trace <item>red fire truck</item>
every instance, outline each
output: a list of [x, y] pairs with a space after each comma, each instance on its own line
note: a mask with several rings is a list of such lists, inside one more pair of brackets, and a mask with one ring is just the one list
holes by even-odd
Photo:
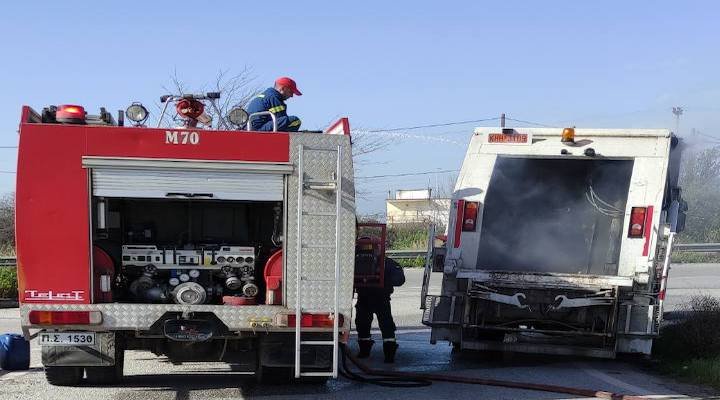
[[[175, 103], [179, 128], [146, 127], [147, 110], [136, 102], [116, 119], [102, 108], [99, 116], [88, 115], [81, 105], [49, 106], [39, 113], [26, 106], [22, 109], [17, 176], [17, 253], [22, 325], [26, 338], [37, 332], [48, 382], [58, 385], [75, 385], [83, 379], [96, 384], [113, 383], [122, 377], [125, 350], [148, 350], [174, 361], [220, 361], [243, 365], [261, 380], [283, 378], [325, 379], [337, 376], [338, 343], [347, 338], [352, 300], [355, 239], [355, 200], [348, 119], [343, 118], [323, 132], [248, 132], [247, 113], [235, 109], [226, 117], [215, 114], [216, 128], [202, 106], [215, 103], [217, 92], [202, 95], [162, 96], [163, 103]], [[125, 124], [124, 116], [135, 123]]]

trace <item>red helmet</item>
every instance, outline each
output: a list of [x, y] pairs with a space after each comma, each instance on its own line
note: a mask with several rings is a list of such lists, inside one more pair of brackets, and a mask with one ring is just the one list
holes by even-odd
[[288, 77], [280, 77], [275, 81], [275, 85], [278, 86], [285, 87], [291, 89], [294, 95], [301, 96], [302, 94], [297, 88], [296, 82], [292, 79]]

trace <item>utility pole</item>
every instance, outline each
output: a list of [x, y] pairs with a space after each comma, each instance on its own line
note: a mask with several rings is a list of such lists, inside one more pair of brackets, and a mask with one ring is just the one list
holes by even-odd
[[672, 112], [675, 116], [676, 122], [675, 134], [677, 135], [679, 134], [680, 118], [680, 117], [683, 113], [683, 108], [678, 106], [674, 106], [676, 107], [672, 107]]

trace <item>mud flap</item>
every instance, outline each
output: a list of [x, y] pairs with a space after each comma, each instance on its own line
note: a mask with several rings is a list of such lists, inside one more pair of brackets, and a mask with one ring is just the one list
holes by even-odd
[[96, 344], [91, 346], [42, 346], [42, 362], [44, 366], [111, 366], [115, 365], [115, 350], [116, 340], [114, 332], [98, 332], [96, 335]]

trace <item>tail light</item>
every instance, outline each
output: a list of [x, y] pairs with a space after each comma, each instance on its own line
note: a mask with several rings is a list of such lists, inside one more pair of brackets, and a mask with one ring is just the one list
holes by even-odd
[[59, 105], [55, 115], [55, 119], [59, 122], [63, 123], [80, 124], [84, 124], [86, 119], [86, 113], [83, 107], [78, 105]]
[[630, 222], [628, 233], [628, 238], [640, 238], [644, 236], [647, 208], [645, 207], [633, 207], [631, 211]]
[[[315, 314], [303, 313], [301, 315], [300, 326], [306, 328], [332, 328], [334, 323], [334, 314], [330, 313]], [[279, 319], [277, 325], [280, 326], [295, 327], [296, 323], [296, 314], [284, 314], [279, 316]], [[344, 324], [344, 318], [342, 314], [338, 314], [339, 318], [338, 322], [338, 326], [342, 327]]]
[[34, 310], [29, 312], [29, 320], [31, 324], [36, 325], [99, 325], [102, 321], [102, 313], [98, 311], [46, 311]]
[[463, 216], [462, 231], [466, 232], [469, 231], [475, 231], [478, 214], [478, 202], [465, 202], [464, 207]]

